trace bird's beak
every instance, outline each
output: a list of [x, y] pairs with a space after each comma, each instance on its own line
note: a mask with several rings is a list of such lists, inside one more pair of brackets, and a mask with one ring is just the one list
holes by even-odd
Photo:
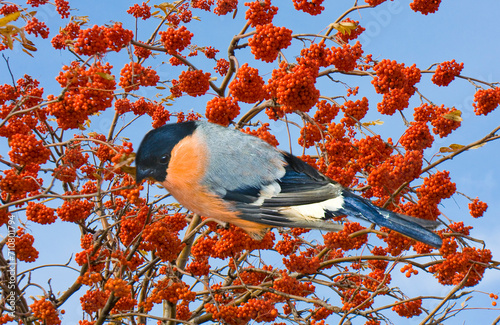
[[136, 168], [136, 184], [141, 184], [144, 179], [151, 177], [153, 173], [152, 174], [151, 170], [139, 168]]

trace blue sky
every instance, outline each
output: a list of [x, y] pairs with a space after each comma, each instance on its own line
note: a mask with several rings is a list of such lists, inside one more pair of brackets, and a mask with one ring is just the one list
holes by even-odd
[[[500, 46], [498, 42], [500, 2], [491, 0], [479, 2], [462, 0], [454, 1], [445, 0], [436, 14], [422, 15], [411, 10], [407, 1], [386, 2], [374, 9], [352, 12], [348, 17], [359, 21], [367, 30], [360, 37], [365, 54], [371, 53], [375, 59], [392, 59], [424, 69], [433, 64], [454, 59], [464, 63], [463, 75], [491, 82], [500, 81]], [[500, 177], [497, 164], [500, 157], [500, 144], [498, 140], [476, 150], [471, 150], [439, 166], [439, 170], [448, 170], [459, 191], [473, 198], [477, 196], [490, 205], [483, 219], [474, 220], [469, 216], [466, 199], [461, 194], [444, 201], [441, 207], [443, 212], [448, 218], [474, 226], [472, 237], [484, 239], [496, 258], [500, 255], [500, 224], [498, 220], [500, 213], [499, 189]], [[426, 74], [417, 86], [434, 103], [461, 109], [463, 118], [462, 127], [445, 139], [436, 138], [433, 148], [425, 150], [429, 159], [443, 147], [453, 143], [466, 144], [480, 139], [500, 123], [500, 111], [495, 111], [487, 116], [475, 117], [472, 105], [474, 86], [465, 80], [456, 80], [448, 87], [437, 87], [430, 82], [431, 74]], [[55, 79], [63, 64], [69, 64], [73, 58], [70, 54], [52, 49], [46, 41], [34, 39], [38, 50], [32, 58], [20, 51], [18, 45], [14, 50], [1, 52], [7, 57], [16, 81], [26, 73], [39, 80], [45, 89], [45, 94], [58, 94], [60, 89]], [[40, 260], [49, 263], [66, 261], [79, 243], [79, 231], [71, 225], [59, 222], [56, 227], [30, 226], [36, 235], [35, 247], [41, 252]], [[204, 15], [202, 22], [194, 22], [188, 26], [195, 34], [193, 42], [200, 46], [211, 45], [221, 50], [217, 57], [222, 57], [230, 39], [242, 28], [245, 8], [241, 2], [237, 16], [209, 17], [198, 11], [194, 15]], [[294, 33], [321, 33], [328, 24], [352, 5], [353, 1], [325, 1], [326, 12], [318, 18], [294, 11], [290, 1], [274, 1], [282, 6], [273, 23], [293, 29]], [[90, 17], [90, 25], [122, 21], [125, 28], [134, 29], [134, 19], [124, 12], [135, 2], [129, 1], [70, 1], [70, 5], [79, 6], [79, 11], [71, 14]], [[366, 120], [382, 119], [385, 124], [372, 128], [384, 137], [396, 139], [404, 132], [403, 123], [397, 114], [391, 117], [379, 115], [374, 108]], [[375, 93], [368, 77], [334, 76], [352, 86], [360, 86], [360, 97], [367, 96], [373, 108], [382, 96]], [[452, 323], [477, 324], [479, 319], [484, 324], [490, 323], [498, 316], [499, 311], [474, 310], [461, 313]], [[420, 294], [423, 286], [431, 293], [444, 295], [450, 288], [442, 288], [431, 276], [416, 285], [404, 281], [404, 289], [410, 296]], [[196, 98], [184, 97], [175, 102], [172, 111], [191, 109], [204, 114], [205, 104], [213, 94]], [[146, 62], [158, 71], [162, 80], [176, 78], [181, 70], [163, 64], [169, 57], [161, 55]], [[49, 5], [38, 8], [37, 18], [51, 27], [50, 39], [57, 34], [59, 18]], [[473, 289], [499, 294], [500, 288], [499, 272], [489, 270], [481, 284]], [[135, 129], [126, 131], [123, 136], [130, 137], [136, 149], [146, 129], [150, 128], [150, 121], [145, 117], [139, 120]], [[269, 76], [275, 65], [257, 63], [247, 49], [237, 53], [240, 64], [247, 62]], [[82, 316], [76, 298], [67, 310], [62, 323], [74, 323]], [[104, 133], [112, 115], [106, 113], [93, 120], [89, 130]], [[105, 59], [113, 63], [117, 74], [128, 58], [124, 52], [108, 54]], [[272, 128], [277, 134], [283, 150], [289, 147], [283, 123], [271, 123]], [[333, 96], [346, 94], [342, 85], [329, 83], [321, 83], [321, 90]], [[73, 276], [72, 271], [56, 268], [40, 273], [40, 279], [50, 275], [55, 278]], [[472, 306], [486, 308], [491, 306], [487, 295], [479, 295], [466, 303]], [[155, 24], [139, 21], [139, 39], [147, 38]], [[0, 84], [11, 82], [5, 62], [0, 59]], [[301, 45], [295, 40], [292, 47], [284, 52], [291, 59]], [[411, 108], [419, 104], [418, 98], [414, 98], [405, 114], [411, 120]], [[152, 98], [159, 90], [149, 89], [138, 93]], [[6, 142], [0, 139], [0, 155], [6, 156]], [[204, 68], [202, 58], [193, 58], [194, 65]], [[64, 290], [66, 284], [53, 282], [58, 290]], [[66, 242], [53, 252], [54, 243]], [[411, 319], [407, 324], [414, 324], [417, 320]], [[215, 74], [211, 67], [205, 69]], [[244, 112], [249, 107], [241, 105]], [[402, 324], [399, 318], [394, 323]], [[264, 115], [257, 118], [265, 120]]]

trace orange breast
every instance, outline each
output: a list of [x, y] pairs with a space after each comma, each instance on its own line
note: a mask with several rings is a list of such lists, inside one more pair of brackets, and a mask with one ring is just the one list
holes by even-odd
[[233, 224], [243, 229], [255, 238], [261, 238], [268, 226], [240, 219], [237, 212], [231, 210], [230, 205], [214, 194], [210, 193], [200, 183], [204, 176], [207, 159], [207, 154], [205, 146], [198, 140], [195, 134], [187, 137], [180, 141], [172, 150], [166, 178], [162, 185], [176, 198], [178, 202], [191, 211], [203, 216], [213, 218], [224, 222]]

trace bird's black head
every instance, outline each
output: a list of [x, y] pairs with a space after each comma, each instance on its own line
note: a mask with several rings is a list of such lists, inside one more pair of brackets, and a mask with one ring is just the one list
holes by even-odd
[[169, 124], [153, 130], [147, 133], [141, 143], [137, 152], [136, 159], [136, 182], [139, 183], [144, 179], [149, 177], [161, 182], [165, 180], [172, 150], [177, 143], [194, 132], [196, 128], [196, 122], [191, 121], [175, 124]]

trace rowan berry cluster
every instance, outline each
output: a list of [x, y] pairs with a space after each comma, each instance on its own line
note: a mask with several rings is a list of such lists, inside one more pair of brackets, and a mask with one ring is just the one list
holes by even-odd
[[207, 47], [200, 48], [196, 48], [198, 49], [204, 54], [206, 58], [210, 59], [214, 59], [215, 60], [216, 55], [219, 51], [211, 46], [207, 46]]
[[425, 122], [412, 122], [410, 127], [406, 129], [405, 133], [401, 137], [399, 141], [402, 146], [407, 150], [417, 150], [421, 151], [432, 146], [434, 139], [430, 132], [429, 128]]
[[34, 303], [29, 306], [33, 312], [33, 316], [41, 320], [44, 324], [49, 325], [57, 325], [62, 324], [57, 311], [52, 303], [44, 298], [43, 298], [39, 300], [34, 299]]
[[[305, 297], [315, 292], [315, 287], [312, 282], [306, 281], [300, 281], [296, 278], [291, 276], [284, 271], [280, 271], [280, 277], [274, 280], [272, 288], [280, 292], [298, 296]], [[277, 302], [282, 302], [286, 299], [282, 296], [274, 294], [269, 294], [268, 297], [273, 300]]]
[[422, 14], [426, 15], [430, 13], [435, 13], [439, 8], [439, 6], [441, 2], [441, 0], [412, 0], [414, 1], [410, 3], [410, 7], [413, 11], [422, 13]]
[[62, 100], [56, 101], [56, 97], [52, 95], [47, 96], [48, 101], [55, 101], [47, 106], [48, 113], [49, 113], [57, 118], [58, 125], [64, 130], [80, 127], [87, 120], [89, 116], [112, 106], [113, 94], [116, 84], [114, 78], [110, 78], [112, 66], [108, 63], [103, 66], [99, 61], [88, 68], [75, 62], [70, 66], [64, 66], [62, 71], [56, 79], [61, 86], [68, 89], [65, 93]]
[[[361, 310], [365, 310], [371, 307], [374, 301], [371, 297], [371, 295], [368, 291], [356, 288], [357, 289], [341, 289], [342, 294], [341, 299], [343, 305], [342, 308], [343, 311], [348, 311], [354, 308]], [[351, 280], [353, 279], [348, 279]]]
[[140, 18], [143, 20], [146, 20], [150, 18], [152, 14], [151, 13], [151, 8], [145, 1], [141, 4], [143, 5], [135, 4], [128, 9], [127, 12], [137, 19]]
[[432, 130], [434, 134], [438, 135], [442, 138], [448, 136], [452, 131], [456, 129], [461, 125], [460, 112], [455, 108], [445, 108], [444, 105], [438, 106], [433, 106], [435, 115], [436, 113], [436, 118], [431, 121], [431, 123], [434, 128]]
[[291, 272], [297, 272], [303, 274], [313, 274], [317, 272], [320, 266], [320, 259], [316, 256], [308, 256], [307, 252], [302, 252], [298, 255], [296, 254], [292, 254], [287, 258], [283, 258], [283, 262], [287, 269]]
[[409, 67], [405, 67], [404, 63], [399, 64], [394, 60], [384, 59], [377, 63], [373, 68], [376, 74], [376, 76], [371, 82], [374, 86], [377, 93], [382, 94], [387, 93], [392, 89], [409, 89], [421, 79], [420, 71], [415, 66]]
[[408, 318], [412, 318], [412, 317], [420, 315], [422, 312], [421, 306], [422, 304], [422, 300], [420, 299], [415, 299], [417, 300], [412, 300], [404, 302], [400, 304], [393, 306], [392, 310], [394, 311], [400, 316]]
[[174, 304], [176, 304], [180, 299], [186, 302], [190, 301], [194, 301], [196, 294], [195, 292], [191, 291], [189, 285], [181, 281], [180, 282], [173, 279], [168, 278], [164, 278], [156, 283], [153, 290], [145, 300], [144, 302], [139, 304], [145, 307], [145, 311], [150, 311], [154, 304], [162, 303], [165, 299], [166, 300]]
[[390, 157], [371, 172], [367, 179], [368, 183], [373, 187], [372, 189], [375, 196], [380, 197], [392, 194], [395, 191], [405, 182], [409, 182], [417, 178], [420, 174], [422, 166], [422, 161], [423, 157], [421, 152], [413, 150], [414, 151], [407, 151], [404, 156], [399, 154]]
[[28, 0], [25, 2], [33, 7], [38, 7], [39, 5], [43, 5], [47, 3], [49, 1], [47, 0]]
[[222, 58], [218, 60], [217, 59], [216, 67], [214, 67], [214, 69], [219, 75], [223, 76], [227, 74], [230, 65], [228, 61], [223, 58]]
[[[288, 72], [288, 66], [285, 62], [281, 62], [280, 69], [273, 70], [272, 77], [265, 86], [266, 91], [282, 106], [280, 109], [284, 113], [290, 113], [296, 110], [307, 112], [316, 104], [319, 98], [319, 91], [315, 86], [316, 79], [318, 72], [318, 66], [312, 68], [301, 64], [295, 66]], [[265, 111], [269, 116], [269, 111]], [[282, 117], [278, 113], [277, 117]]]
[[181, 91], [186, 93], [191, 96], [195, 97], [204, 95], [208, 91], [210, 87], [209, 80], [210, 82], [210, 73], [205, 73], [201, 70], [189, 70], [187, 71], [183, 71], [179, 77], [179, 82], [178, 86]]
[[353, 40], [357, 38], [362, 32], [366, 30], [365, 28], [360, 25], [359, 26], [359, 21], [355, 21], [349, 18], [348, 18], [341, 20], [341, 23], [348, 23], [355, 24], [357, 25], [355, 29], [344, 32], [338, 31], [335, 36], [337, 40], [347, 43], [351, 40]]
[[81, 320], [79, 320], [78, 325], [94, 325], [95, 323], [95, 321]]
[[238, 116], [240, 112], [240, 108], [236, 99], [231, 97], [215, 97], [207, 102], [205, 115], [208, 121], [219, 124], [224, 126], [228, 126], [232, 120]]
[[217, 0], [216, 6], [213, 11], [216, 15], [222, 16], [232, 12], [237, 9], [238, 1], [239, 0]]
[[355, 162], [357, 168], [370, 172], [374, 168], [376, 167], [389, 158], [393, 151], [393, 147], [392, 147], [390, 142], [387, 143], [383, 141], [379, 134], [375, 136], [368, 136], [355, 141], [353, 144], [357, 151], [357, 156]]
[[325, 8], [320, 4], [322, 4], [324, 0], [293, 0], [295, 10], [300, 10], [310, 14], [311, 15], [316, 15], [321, 14], [321, 13]]
[[[137, 185], [134, 180], [130, 175], [126, 175], [120, 182], [116, 182], [112, 187], [112, 190], [115, 190], [115, 195], [123, 196], [126, 201], [136, 205], [141, 205], [144, 201], [144, 199], [140, 197], [140, 192], [144, 187], [141, 185]], [[113, 162], [118, 169], [121, 164], [119, 163], [120, 158], [120, 154], [115, 156]], [[124, 158], [127, 159], [131, 157], [130, 154], [126, 154], [128, 158]]]
[[[255, 272], [253, 267], [251, 265], [250, 267], [239, 270], [238, 278], [233, 281], [233, 285], [242, 285], [240, 284], [249, 285], [259, 285], [267, 280], [271, 278], [267, 273], [263, 272]], [[263, 265], [262, 269], [265, 271], [272, 271], [272, 267]], [[244, 293], [245, 289], [237, 290], [234, 292], [240, 293]]]
[[214, 304], [205, 304], [205, 308], [208, 312], [213, 314], [213, 319], [232, 325], [240, 325], [249, 323], [252, 319], [256, 322], [271, 322], [275, 320], [278, 315], [278, 311], [274, 306], [274, 302], [267, 299], [253, 298], [237, 307], [230, 305], [224, 305], [216, 307]]
[[128, 45], [133, 38], [133, 32], [129, 30], [124, 29], [121, 23], [116, 23], [111, 27], [104, 29], [104, 37], [108, 43], [108, 50], [118, 52], [124, 47]]
[[14, 13], [20, 11], [18, 6], [14, 4], [9, 5], [7, 4], [3, 4], [0, 8], [0, 14], [6, 16], [9, 14]]
[[96, 273], [93, 269], [92, 271], [87, 271], [83, 276], [79, 276], [77, 280], [78, 283], [89, 286], [92, 286], [98, 283], [103, 279], [100, 273]]
[[178, 232], [170, 229], [169, 225], [161, 221], [157, 221], [145, 226], [142, 235], [141, 249], [148, 251], [153, 251], [154, 249], [156, 255], [166, 262], [175, 260], [184, 246], [178, 236]]
[[454, 80], [456, 76], [459, 76], [464, 66], [463, 62], [459, 64], [453, 60], [451, 61], [446, 61], [438, 65], [434, 74], [431, 79], [433, 83], [439, 86], [447, 86]]
[[0, 324], [2, 325], [7, 323], [15, 321], [14, 320], [13, 316], [12, 318], [8, 313], [3, 314], [5, 315], [0, 316]]
[[27, 219], [40, 224], [50, 224], [55, 222], [57, 218], [55, 215], [54, 210], [41, 203], [29, 202], [26, 208], [26, 215]]
[[[67, 199], [61, 206], [56, 209], [57, 216], [63, 221], [72, 222], [77, 222], [86, 219], [90, 214], [94, 206], [94, 205], [91, 201], [84, 199]], [[67, 194], [72, 194], [71, 192]]]
[[323, 234], [324, 243], [328, 248], [333, 249], [341, 248], [342, 250], [346, 251], [354, 249], [359, 249], [367, 242], [368, 238], [367, 234], [359, 235], [361, 236], [351, 237], [350, 235], [361, 230], [366, 229], [356, 222], [352, 223], [349, 222], [344, 224], [344, 229], [338, 232], [330, 232], [324, 235]]
[[130, 296], [130, 291], [131, 293], [132, 286], [128, 284], [127, 284], [126, 280], [113, 278], [114, 279], [109, 279], [106, 283], [104, 288], [107, 290], [111, 291], [116, 297], [120, 297], [120, 298], [128, 296]]
[[326, 138], [326, 142], [323, 151], [325, 151], [328, 157], [329, 166], [325, 166], [324, 169], [332, 167], [346, 167], [348, 163], [351, 159], [355, 157], [356, 151], [351, 142], [350, 137], [346, 136], [346, 130], [343, 124], [330, 123], [328, 127], [328, 132]]
[[[87, 265], [90, 273], [86, 278], [85, 276], [80, 280], [84, 281], [82, 283], [90, 285], [96, 281], [100, 281], [101, 277], [99, 273], [104, 269], [106, 262], [110, 255], [110, 251], [108, 249], [100, 248], [95, 251], [93, 246], [81, 252], [75, 254], [75, 260], [79, 266]], [[92, 274], [92, 272], [96, 272], [99, 276]]]
[[91, 28], [79, 31], [78, 37], [74, 45], [74, 49], [77, 54], [90, 56], [104, 53], [109, 50], [118, 52], [132, 40], [133, 36], [133, 32], [129, 30], [123, 29], [123, 28], [121, 23], [116, 23], [111, 27], [104, 27], [95, 25]]
[[33, 247], [34, 239], [32, 235], [25, 233], [24, 228], [19, 227], [16, 234], [15, 241], [15, 246], [16, 258], [19, 260], [30, 263], [35, 261], [39, 257], [39, 252]]
[[5, 175], [4, 177], [0, 176], [0, 184], [1, 196], [3, 200], [7, 200], [7, 195], [11, 195], [10, 199], [13, 201], [20, 199], [25, 198], [27, 194], [37, 191], [43, 183], [43, 179], [38, 178], [39, 165], [35, 164], [26, 165], [21, 173], [15, 168], [2, 171]]
[[161, 42], [168, 53], [172, 55], [177, 54], [183, 50], [190, 45], [193, 34], [184, 26], [180, 26], [182, 27], [176, 29], [172, 28], [168, 28], [167, 31], [160, 31], [159, 34], [161, 37]]
[[424, 200], [430, 203], [439, 203], [443, 199], [449, 198], [455, 193], [456, 189], [455, 183], [451, 182], [448, 171], [441, 172], [437, 172], [429, 177], [424, 178], [424, 182], [422, 186], [417, 189], [417, 193], [419, 194], [420, 200]]
[[468, 205], [470, 212], [471, 216], [475, 217], [473, 218], [478, 218], [482, 216], [483, 216], [484, 212], [487, 210], [488, 206], [485, 202], [480, 201], [478, 200], [480, 199], [476, 198]]
[[376, 64], [373, 68], [377, 75], [372, 81], [373, 84], [377, 93], [383, 94], [383, 100], [377, 104], [377, 108], [380, 113], [388, 115], [392, 115], [398, 110], [402, 110], [408, 106], [409, 98], [414, 94], [415, 90], [414, 85], [420, 81], [421, 75], [420, 70], [414, 65], [406, 68], [404, 64], [399, 64], [395, 61], [384, 59]]
[[464, 287], [476, 286], [482, 278], [485, 270], [492, 257], [491, 251], [487, 249], [478, 249], [470, 247], [464, 247], [462, 252], [446, 253], [445, 251], [441, 251], [444, 258], [441, 263], [430, 266], [429, 271], [433, 273], [440, 283], [444, 285], [457, 285], [465, 279]]
[[318, 43], [313, 43], [307, 48], [302, 49], [300, 53], [300, 57], [296, 58], [298, 63], [304, 65], [309, 65], [313, 63], [319, 67], [325, 67], [331, 65], [332, 54], [332, 50], [326, 47], [325, 41], [321, 41]]
[[6, 208], [2, 208], [1, 210], [0, 208], [0, 226], [4, 226], [2, 225], [7, 224], [10, 219], [11, 214]]
[[347, 72], [354, 70], [357, 65], [357, 60], [361, 58], [363, 51], [361, 47], [361, 43], [359, 41], [353, 46], [348, 45], [350, 44], [345, 44], [340, 47], [333, 47], [329, 56], [328, 61], [335, 66], [338, 70], [342, 71]]
[[57, 12], [59, 13], [62, 19], [67, 18], [68, 18], [70, 14], [69, 9], [70, 11], [69, 3], [68, 1], [62, 0], [55, 0], [54, 3], [55, 3]]
[[63, 182], [70, 183], [74, 182], [77, 178], [77, 174], [76, 169], [68, 166], [59, 166], [54, 169], [54, 171], [52, 175], [53, 176], [57, 179]]
[[[489, 296], [491, 299], [498, 300], [498, 295], [494, 294], [495, 293], [490, 293]], [[495, 306], [497, 305], [496, 301], [492, 301], [492, 306], [496, 307]]]
[[302, 147], [308, 148], [312, 146], [317, 142], [322, 141], [320, 140], [324, 137], [322, 133], [326, 130], [325, 129], [322, 125], [310, 123], [306, 123], [304, 127], [300, 129], [300, 136], [298, 140], [299, 145], [304, 146]]
[[35, 164], [44, 164], [50, 157], [51, 153], [49, 149], [45, 147], [42, 140], [36, 140], [36, 136], [33, 134], [28, 135], [20, 134], [14, 134], [10, 139], [10, 143], [11, 151], [9, 151], [9, 156], [12, 162], [16, 164], [22, 165]]
[[82, 310], [86, 312], [87, 314], [91, 314], [98, 311], [104, 307], [106, 303], [109, 298], [110, 293], [109, 291], [93, 290], [88, 290], [80, 299]]
[[[152, 53], [153, 52], [149, 49], [143, 46], [134, 45], [134, 55], [138, 58], [142, 59], [146, 59], [150, 57]], [[143, 43], [144, 44], [143, 42], [139, 41], [139, 43]]]
[[408, 279], [409, 278], [413, 275], [417, 275], [418, 274], [418, 270], [413, 269], [413, 266], [410, 264], [405, 264], [400, 270], [401, 273], [405, 273], [405, 275]]
[[470, 226], [464, 226], [463, 220], [462, 222], [457, 222], [449, 224], [448, 227], [449, 228], [453, 230], [453, 232], [463, 234], [467, 236], [471, 235], [470, 234], [470, 230], [474, 227]]
[[279, 144], [279, 143], [275, 136], [270, 132], [269, 123], [263, 123], [258, 129], [254, 130], [252, 130], [248, 127], [245, 129], [241, 129], [241, 131], [247, 134], [250, 134], [259, 138], [265, 141], [276, 148]]
[[388, 245], [385, 249], [387, 253], [393, 256], [399, 256], [402, 252], [407, 250], [417, 242], [410, 238], [400, 234], [385, 227], [381, 227], [380, 230], [381, 231], [389, 234], [385, 237], [381, 235], [376, 236], [380, 238]]
[[191, 251], [193, 256], [197, 259], [200, 259], [209, 257], [212, 255], [213, 249], [214, 246], [217, 241], [216, 237], [204, 236], [199, 237], [196, 242], [193, 246]]
[[195, 276], [205, 276], [209, 274], [210, 270], [210, 265], [208, 259], [208, 257], [201, 257], [199, 258], [195, 258], [185, 267], [185, 271]]
[[475, 93], [473, 105], [475, 114], [478, 115], [486, 115], [493, 111], [500, 103], [500, 86], [492, 89], [480, 89]]
[[261, 241], [252, 239], [251, 237], [240, 228], [232, 226], [228, 229], [218, 229], [217, 232], [220, 237], [214, 244], [210, 253], [211, 257], [223, 259], [230, 257], [239, 256], [243, 250], [251, 251], [257, 249], [271, 249], [274, 245], [274, 241], [275, 237], [273, 232], [268, 232]]
[[61, 29], [57, 35], [51, 40], [52, 46], [56, 49], [65, 49], [67, 46], [69, 44], [79, 36], [80, 30], [80, 24], [78, 24], [74, 22], [69, 22], [65, 27]]
[[211, 6], [214, 4], [214, 0], [192, 0], [191, 3], [192, 8], [197, 8], [202, 10], [209, 11], [211, 10]]
[[236, 74], [235, 79], [229, 84], [229, 88], [232, 96], [238, 101], [241, 101], [247, 103], [254, 103], [263, 100], [266, 96], [266, 92], [263, 87], [264, 85], [264, 81], [260, 75], [257, 69], [250, 67], [246, 63], [241, 66]]
[[438, 204], [434, 201], [427, 200], [425, 197], [421, 199], [416, 203], [408, 202], [404, 204], [400, 204], [399, 207], [402, 211], [403, 214], [409, 215], [418, 218], [432, 220], [436, 220], [440, 213], [438, 208]]
[[166, 18], [169, 23], [171, 27], [177, 28], [181, 21], [185, 23], [189, 23], [190, 22], [192, 18], [192, 14], [191, 10], [188, 9], [189, 5], [188, 3], [184, 3], [176, 8], [176, 10], [171, 12]]
[[120, 238], [123, 244], [127, 246], [131, 244], [135, 240], [137, 240], [140, 233], [145, 226], [146, 221], [148, 217], [148, 208], [144, 207], [137, 211], [131, 210], [121, 217]]
[[271, 23], [263, 25], [258, 25], [256, 28], [256, 33], [247, 41], [251, 49], [251, 53], [255, 55], [255, 58], [269, 63], [275, 61], [280, 51], [291, 45], [292, 35], [292, 31], [284, 27], [279, 27], [275, 26]]
[[48, 28], [44, 22], [40, 22], [36, 17], [32, 17], [26, 24], [24, 28], [27, 33], [35, 35], [36, 37], [40, 36], [44, 39], [48, 38], [49, 33], [49, 29]]
[[64, 164], [71, 166], [75, 168], [79, 168], [85, 164], [86, 164], [89, 158], [89, 154], [85, 152], [85, 155], [83, 155], [82, 150], [80, 146], [79, 146], [67, 149], [64, 155], [63, 157], [62, 155], [62, 160]]
[[368, 111], [368, 99], [365, 97], [363, 97], [362, 100], [356, 100], [355, 102], [351, 101], [346, 101], [340, 108], [344, 113], [344, 118], [340, 119], [342, 123], [347, 126], [352, 126], [359, 122], [365, 116]]
[[279, 8], [271, 5], [271, 0], [266, 0], [262, 1], [258, 0], [252, 2], [246, 2], [245, 5], [249, 7], [245, 14], [245, 19], [249, 22], [252, 27], [255, 27], [259, 25], [264, 25], [272, 22], [273, 17], [275, 16]]
[[397, 88], [393, 89], [388, 93], [383, 94], [383, 99], [381, 102], [377, 103], [377, 107], [378, 111], [382, 114], [388, 115], [392, 115], [398, 110], [402, 111], [404, 109], [408, 107], [409, 102], [410, 94], [403, 89]]
[[335, 312], [334, 311], [330, 309], [328, 309], [324, 307], [320, 307], [313, 310], [312, 309], [308, 310], [311, 312], [311, 318], [316, 321], [322, 320], [325, 319]]
[[112, 310], [109, 312], [112, 314], [117, 314], [122, 313], [128, 311], [132, 311], [137, 304], [137, 300], [131, 297], [131, 295], [129, 292], [128, 296], [121, 297], [116, 303]]
[[340, 109], [340, 106], [333, 104], [328, 103], [326, 100], [321, 100], [317, 102], [316, 107], [317, 109], [315, 113], [313, 118], [317, 123], [322, 124], [329, 124], [337, 115]]
[[375, 7], [376, 6], [377, 6], [386, 1], [387, 0], [365, 0], [365, 2], [371, 6]]
[[122, 87], [127, 93], [134, 90], [138, 90], [140, 86], [156, 86], [160, 78], [157, 74], [155, 70], [151, 69], [151, 67], [145, 68], [139, 63], [135, 62], [130, 63], [125, 65], [122, 69], [120, 73], [120, 80], [118, 85]]

